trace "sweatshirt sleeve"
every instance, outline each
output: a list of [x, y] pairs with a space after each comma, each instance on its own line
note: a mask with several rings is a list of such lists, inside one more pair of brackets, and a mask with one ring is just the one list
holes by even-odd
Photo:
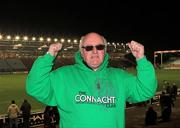
[[51, 78], [51, 72], [53, 64], [53, 60], [56, 58], [54, 57], [49, 54], [44, 54], [46, 55], [37, 58], [34, 63], [27, 77], [26, 82], [26, 91], [28, 95], [32, 96], [38, 100], [39, 101], [47, 105], [55, 106], [56, 104], [55, 97], [52, 85]]
[[157, 87], [157, 80], [154, 68], [152, 64], [145, 57], [137, 61], [137, 65], [136, 70], [137, 68], [137, 75], [135, 76], [131, 76], [126, 78], [128, 79], [125, 80], [126, 88], [126, 97], [128, 102], [132, 102], [133, 103], [138, 102], [145, 101], [153, 97], [156, 91]]

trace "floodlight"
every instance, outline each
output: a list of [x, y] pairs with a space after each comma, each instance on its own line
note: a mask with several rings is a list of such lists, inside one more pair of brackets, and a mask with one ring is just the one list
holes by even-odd
[[40, 37], [39, 40], [42, 41], [44, 40], [43, 37]]
[[17, 36], [16, 35], [15, 40], [19, 40], [20, 38], [21, 37]]
[[72, 41], [69, 39], [66, 41], [69, 43]]
[[11, 38], [10, 34], [9, 36], [8, 34], [7, 39], [10, 40]]
[[24, 35], [23, 40], [27, 41], [29, 39], [27, 38], [29, 37], [25, 36]]
[[62, 37], [61, 42], [63, 43], [65, 41]]
[[54, 42], [57, 42], [59, 40], [56, 38], [55, 37]]
[[51, 40], [51, 38], [47, 38], [47, 41], [50, 42]]
[[37, 39], [34, 37], [32, 37], [32, 40], [35, 41]]

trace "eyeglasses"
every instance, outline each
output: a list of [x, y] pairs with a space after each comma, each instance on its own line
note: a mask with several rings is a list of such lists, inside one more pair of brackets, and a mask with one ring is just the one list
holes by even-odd
[[81, 47], [87, 51], [92, 51], [94, 47], [98, 50], [104, 50], [105, 46], [106, 45], [100, 44], [99, 45], [93, 46], [83, 46]]

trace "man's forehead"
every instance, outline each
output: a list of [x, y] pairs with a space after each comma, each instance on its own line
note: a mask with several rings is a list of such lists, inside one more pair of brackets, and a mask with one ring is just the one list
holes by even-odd
[[93, 43], [91, 44], [96, 43], [102, 43], [103, 41], [102, 37], [100, 35], [90, 34], [92, 35], [87, 35], [84, 40], [84, 44], [90, 44]]

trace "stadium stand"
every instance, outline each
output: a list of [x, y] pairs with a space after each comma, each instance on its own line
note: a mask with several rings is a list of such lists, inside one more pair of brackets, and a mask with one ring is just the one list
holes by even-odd
[[12, 68], [9, 66], [5, 60], [0, 59], [0, 72], [8, 72], [12, 71]]
[[21, 60], [14, 58], [16, 59], [6, 59], [7, 64], [11, 67], [13, 71], [25, 71], [27, 69], [23, 63], [22, 64]]
[[[56, 42], [54, 41], [49, 41], [47, 37], [47, 39], [41, 37], [41, 38], [35, 40], [35, 37], [30, 38], [26, 37], [22, 37], [16, 36], [14, 37], [2, 35], [0, 33], [0, 60], [1, 58], [0, 67], [0, 72], [23, 71], [29, 71], [35, 59], [39, 56], [41, 56], [45, 54], [48, 49], [49, 44]], [[111, 42], [113, 43], [108, 42], [107, 49], [107, 51], [110, 55], [111, 62], [110, 65], [118, 67], [126, 67], [134, 66], [134, 62], [130, 61], [129, 59], [124, 56], [130, 52], [130, 51], [126, 44], [124, 43], [119, 43]], [[54, 68], [61, 66], [72, 64], [74, 63], [74, 55], [76, 51], [78, 51], [79, 46], [78, 45], [78, 40], [66, 39], [59, 39], [55, 38], [58, 40], [62, 43], [63, 43], [63, 48], [61, 52], [59, 53], [58, 58], [55, 62], [55, 66]]]
[[180, 58], [176, 58], [175, 57], [171, 58], [168, 62], [164, 63], [164, 69], [180, 69]]
[[0, 60], [0, 72], [8, 72], [19, 71], [23, 71], [27, 70], [27, 69], [23, 63], [22, 64], [21, 60], [17, 59], [7, 59], [3, 60]]
[[25, 66], [28, 72], [30, 70], [35, 60], [34, 58], [20, 58], [21, 61]]

